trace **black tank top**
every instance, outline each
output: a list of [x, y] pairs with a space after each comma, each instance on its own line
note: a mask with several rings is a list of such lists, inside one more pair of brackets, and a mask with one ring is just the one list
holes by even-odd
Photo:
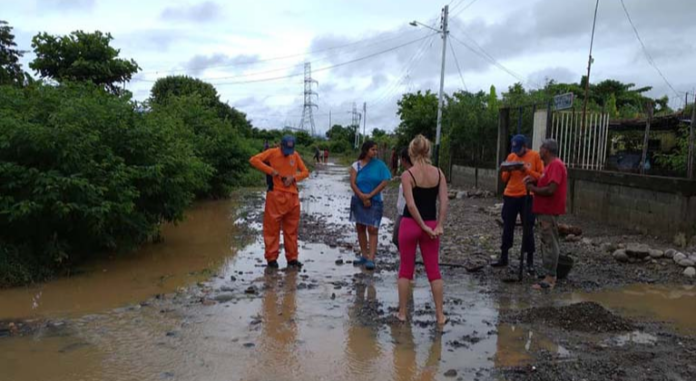
[[[413, 191], [413, 195], [415, 204], [423, 221], [430, 221], [437, 220], [437, 210], [436, 206], [441, 178], [441, 174], [438, 169], [438, 183], [435, 187], [427, 188], [418, 187], [416, 180], [410, 170], [407, 171], [413, 179], [415, 184]], [[403, 217], [413, 218], [408, 209], [408, 206], [406, 206], [403, 213]]]

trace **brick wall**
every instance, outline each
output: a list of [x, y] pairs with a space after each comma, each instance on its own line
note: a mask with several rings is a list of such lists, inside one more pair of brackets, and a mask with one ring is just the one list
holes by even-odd
[[696, 235], [696, 182], [679, 179], [632, 175], [618, 173], [569, 170], [568, 208], [570, 213], [637, 231], [671, 238], [678, 233], [684, 233], [688, 237]]
[[495, 169], [477, 168], [453, 165], [452, 168], [451, 182], [455, 187], [462, 188], [476, 188], [493, 192], [496, 192], [496, 186], [497, 172]]

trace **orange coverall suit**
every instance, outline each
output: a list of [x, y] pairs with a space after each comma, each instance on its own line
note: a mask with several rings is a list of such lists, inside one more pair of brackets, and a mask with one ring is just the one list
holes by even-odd
[[[250, 164], [259, 170], [270, 176], [274, 170], [278, 172], [278, 176], [273, 177], [273, 186], [267, 193], [266, 198], [263, 229], [265, 248], [265, 258], [268, 262], [277, 260], [280, 248], [280, 232], [282, 224], [285, 253], [287, 262], [298, 259], [298, 232], [300, 217], [300, 205], [297, 182], [309, 177], [309, 172], [299, 154], [295, 152], [285, 157], [280, 148], [272, 148], [254, 156], [250, 160]], [[296, 181], [288, 187], [284, 185], [282, 177], [294, 176]]]

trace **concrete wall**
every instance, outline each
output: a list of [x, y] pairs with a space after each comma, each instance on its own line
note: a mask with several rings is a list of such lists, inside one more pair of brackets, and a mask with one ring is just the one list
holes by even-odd
[[463, 188], [476, 188], [493, 192], [496, 192], [496, 180], [498, 176], [497, 170], [493, 169], [477, 168], [454, 165], [452, 167], [451, 183], [456, 187]]
[[581, 216], [649, 234], [672, 238], [678, 233], [684, 233], [687, 238], [696, 235], [696, 182], [680, 179], [607, 172], [600, 172], [569, 169], [568, 212]]

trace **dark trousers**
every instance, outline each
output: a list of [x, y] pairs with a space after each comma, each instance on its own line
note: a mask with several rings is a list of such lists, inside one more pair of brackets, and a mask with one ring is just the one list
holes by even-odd
[[[528, 223], [528, 233], [522, 237], [522, 252], [527, 253], [527, 262], [530, 267], [533, 263], [533, 255], [535, 251], [535, 246], [533, 228], [534, 230], [535, 217], [532, 211], [533, 196], [512, 197], [504, 196], [504, 202], [502, 212], [502, 218], [504, 223], [501, 250], [501, 260], [508, 261], [508, 253], [513, 244], [515, 227], [518, 215], [520, 215], [523, 224]], [[525, 215], [525, 202], [526, 204], [526, 214]]]

